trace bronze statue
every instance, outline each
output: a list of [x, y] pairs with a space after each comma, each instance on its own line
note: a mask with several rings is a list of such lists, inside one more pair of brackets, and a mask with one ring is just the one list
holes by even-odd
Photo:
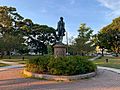
[[65, 37], [65, 24], [63, 20], [63, 17], [60, 17], [60, 21], [58, 23], [57, 28], [58, 34], [58, 38], [59, 40], [58, 41], [62, 43], [63, 37], [64, 35]]

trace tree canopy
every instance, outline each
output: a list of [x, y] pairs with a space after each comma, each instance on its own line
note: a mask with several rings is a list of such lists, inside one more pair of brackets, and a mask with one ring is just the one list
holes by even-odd
[[119, 17], [115, 19], [114, 19], [111, 24], [107, 25], [107, 26], [102, 28], [98, 34], [98, 38], [99, 46], [105, 47], [104, 48], [109, 50], [117, 54], [116, 55], [117, 57], [120, 49], [120, 17]]
[[74, 44], [69, 47], [73, 48], [74, 53], [82, 55], [88, 54], [90, 52], [94, 50], [94, 47], [92, 46], [93, 42], [91, 42], [92, 36], [93, 29], [92, 31], [91, 28], [86, 26], [86, 24], [81, 24], [78, 30], [79, 35], [77, 36], [79, 37], [75, 38], [75, 42], [73, 43]]
[[[0, 6], [0, 37], [1, 35], [0, 40], [0, 50], [11, 51], [15, 49], [18, 50], [24, 49], [27, 47], [23, 48], [24, 47], [20, 48], [21, 44], [23, 46], [27, 45], [28, 50], [29, 49], [33, 49], [34, 47], [35, 52], [36, 52], [43, 53], [41, 54], [47, 53], [47, 45], [51, 45], [55, 44], [56, 40], [56, 36], [55, 29], [46, 25], [42, 25], [33, 23], [34, 22], [30, 19], [25, 19], [19, 14], [17, 12], [16, 8], [12, 7], [2, 6]], [[9, 47], [9, 48], [7, 47], [8, 45]], [[28, 47], [31, 46], [31, 48]]]

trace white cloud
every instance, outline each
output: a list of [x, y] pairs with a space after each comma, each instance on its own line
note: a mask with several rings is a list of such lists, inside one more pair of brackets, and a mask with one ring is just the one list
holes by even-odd
[[120, 0], [96, 0], [101, 3], [101, 5], [111, 10], [111, 13], [109, 13], [109, 16], [114, 17], [120, 16]]

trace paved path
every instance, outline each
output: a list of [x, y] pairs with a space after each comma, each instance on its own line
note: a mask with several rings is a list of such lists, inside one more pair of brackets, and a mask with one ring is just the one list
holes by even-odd
[[0, 71], [5, 70], [12, 68], [20, 68], [26, 66], [23, 64], [19, 64], [15, 62], [9, 62], [0, 60], [0, 63], [2, 63], [10, 65], [11, 66], [8, 66], [0, 67]]
[[88, 60], [93, 61], [102, 56], [100, 55], [97, 56]]
[[[3, 67], [5, 68], [0, 68], [0, 90], [120, 90], [120, 73], [119, 75], [120, 70], [118, 68], [116, 71], [116, 69], [101, 67], [97, 67], [99, 68], [98, 73], [99, 74], [95, 77], [89, 79], [83, 80], [74, 81], [70, 82], [61, 82], [53, 81], [41, 80], [26, 78], [23, 77], [22, 72], [23, 69], [21, 67], [23, 66], [13, 64], [11, 63], [13, 66]], [[115, 72], [110, 72], [113, 71]], [[4, 61], [3, 63], [5, 63]], [[115, 73], [116, 72], [118, 73]]]
[[110, 71], [103, 70], [99, 70], [98, 73], [99, 74], [95, 77], [90, 79], [74, 81], [70, 82], [61, 82], [51, 81], [41, 80], [26, 78], [23, 77], [21, 73], [22, 69], [20, 68], [15, 68], [13, 69], [8, 69], [4, 71], [0, 71], [0, 90], [120, 90], [120, 74], [115, 73]]
[[0, 60], [0, 64], [1, 63], [12, 65], [17, 65], [19, 63], [13, 62], [11, 62]]
[[106, 67], [97, 66], [98, 69], [101, 69], [106, 70], [120, 74], [120, 69], [118, 69]]

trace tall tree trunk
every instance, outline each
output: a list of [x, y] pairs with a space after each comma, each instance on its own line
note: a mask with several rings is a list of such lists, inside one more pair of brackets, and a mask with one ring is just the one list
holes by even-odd
[[102, 56], [104, 56], [104, 48], [102, 48]]
[[1, 51], [1, 55], [0, 58], [2, 59], [4, 55], [4, 51]]
[[11, 58], [11, 52], [9, 51], [8, 50], [9, 54], [8, 52], [9, 58], [10, 60]]

